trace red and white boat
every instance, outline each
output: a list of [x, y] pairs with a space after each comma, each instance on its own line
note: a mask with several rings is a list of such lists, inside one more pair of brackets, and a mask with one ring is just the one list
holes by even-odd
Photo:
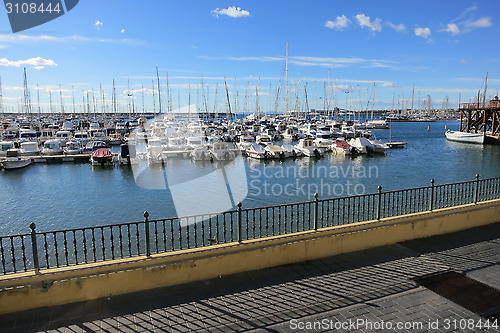
[[113, 155], [109, 149], [107, 148], [100, 148], [93, 152], [90, 159], [92, 165], [102, 165], [100, 166], [109, 165], [113, 165]]

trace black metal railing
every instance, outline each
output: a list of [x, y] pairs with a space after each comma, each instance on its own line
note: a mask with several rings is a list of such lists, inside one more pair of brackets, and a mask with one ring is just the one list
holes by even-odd
[[243, 209], [239, 202], [236, 210], [214, 214], [199, 215], [153, 220], [149, 220], [149, 212], [144, 212], [144, 221], [55, 231], [37, 232], [35, 222], [30, 225], [31, 232], [26, 234], [0, 236], [0, 275], [22, 272], [45, 269], [99, 262], [116, 259], [155, 254], [202, 247], [219, 244], [255, 239], [360, 222], [474, 203], [500, 198], [500, 177], [481, 180], [477, 174], [475, 180], [466, 182], [438, 185], [432, 179], [430, 186], [403, 190], [385, 191], [379, 185], [377, 193], [329, 199], [319, 199], [317, 193], [312, 201], [265, 207]]

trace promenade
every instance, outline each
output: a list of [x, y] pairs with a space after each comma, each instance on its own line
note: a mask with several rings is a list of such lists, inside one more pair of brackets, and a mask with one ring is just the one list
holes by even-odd
[[[500, 234], [500, 223], [458, 232], [314, 260], [176, 286], [60, 306], [55, 306], [0, 316], [0, 332], [31, 332], [42, 331], [65, 332], [220, 332], [247, 331], [294, 332], [327, 332], [340, 327], [339, 332], [369, 332], [382, 330], [392, 332], [498, 332], [496, 327], [484, 327], [487, 322], [478, 313], [495, 319], [500, 324]], [[418, 284], [415, 280], [420, 277], [451, 271], [459, 272], [491, 288], [489, 304], [482, 298], [477, 286], [472, 286], [471, 293], [467, 293], [464, 286], [453, 286], [451, 298], [466, 295], [456, 303]], [[484, 309], [477, 309], [479, 303]]]

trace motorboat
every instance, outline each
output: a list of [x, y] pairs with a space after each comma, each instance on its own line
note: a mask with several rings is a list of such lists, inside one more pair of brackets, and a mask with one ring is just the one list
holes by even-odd
[[251, 145], [256, 143], [255, 138], [254, 136], [250, 135], [241, 135], [237, 144], [238, 148], [242, 149], [240, 150], [245, 150], [251, 146]]
[[357, 149], [350, 145], [347, 141], [343, 140], [337, 140], [331, 145], [330, 149], [336, 153], [336, 154], [347, 155], [355, 154]]
[[304, 156], [313, 157], [318, 157], [323, 155], [324, 153], [324, 149], [316, 145], [313, 139], [300, 139], [298, 144], [294, 146], [295, 148], [301, 152]]
[[0, 156], [5, 156], [8, 150], [11, 149], [15, 148], [14, 142], [12, 141], [1, 141], [0, 144]]
[[146, 146], [146, 150], [148, 163], [162, 163], [163, 159], [163, 154], [162, 156], [163, 148], [161, 143], [161, 139], [150, 139], [149, 141], [148, 139], [148, 143]]
[[374, 120], [370, 120], [365, 123], [365, 128], [368, 129], [389, 129], [389, 121], [388, 123], [387, 119], [372, 119]]
[[67, 142], [71, 140], [71, 132], [66, 130], [60, 130], [62, 131], [57, 131], [55, 137], [57, 139], [61, 142], [61, 146], [63, 147], [65, 146]]
[[81, 154], [83, 151], [83, 149], [81, 143], [78, 141], [77, 141], [72, 140], [67, 142], [65, 147], [63, 148], [64, 154], [69, 155]]
[[264, 147], [264, 150], [268, 153], [268, 157], [271, 158], [279, 159], [283, 159], [290, 156], [285, 149], [280, 146], [270, 143]]
[[131, 143], [127, 143], [129, 144], [124, 144], [120, 145], [120, 153], [118, 156], [118, 161], [120, 165], [124, 165], [128, 164], [133, 165], [138, 164], [140, 159], [137, 155], [136, 150], [136, 145]]
[[468, 143], [483, 144], [485, 139], [485, 134], [483, 133], [473, 133], [457, 131], [448, 130], [445, 134], [447, 140], [451, 141]]
[[23, 156], [30, 155], [39, 155], [41, 151], [39, 147], [38, 142], [34, 141], [26, 141], [20, 143], [20, 155], [25, 155]]
[[200, 137], [194, 136], [196, 137], [188, 137], [186, 140], [186, 149], [195, 149], [199, 147], [203, 146], [203, 142], [201, 137]]
[[227, 143], [223, 142], [214, 142], [209, 150], [214, 160], [221, 161], [225, 161], [232, 160], [236, 158], [236, 153], [233, 151], [228, 149], [228, 147]]
[[109, 144], [112, 145], [121, 145], [124, 141], [122, 135], [118, 133], [114, 133], [109, 135]]
[[178, 151], [185, 150], [186, 146], [185, 142], [184, 142], [183, 138], [179, 137], [169, 137], [167, 140], [167, 149], [173, 151]]
[[362, 154], [385, 153], [385, 151], [389, 149], [389, 148], [390, 147], [385, 144], [375, 142], [363, 137], [359, 137], [357, 138], [351, 139], [348, 143], [353, 147], [355, 148], [357, 153]]
[[19, 133], [19, 138], [20, 142], [35, 141], [37, 141], [38, 137], [37, 133], [35, 130], [31, 129], [21, 129]]
[[20, 149], [14, 148], [12, 149], [7, 150], [5, 159], [3, 159], [1, 163], [3, 168], [7, 170], [13, 169], [17, 169], [25, 167], [31, 164], [32, 162], [31, 158], [25, 156], [21, 156], [20, 153]]
[[107, 144], [103, 141], [95, 141], [94, 140], [87, 142], [87, 143], [83, 149], [84, 152], [92, 152], [100, 148], [109, 148], [109, 145]]
[[289, 144], [284, 144], [283, 143], [282, 148], [287, 152], [285, 153], [286, 157], [298, 157], [302, 156], [302, 152], [294, 147], [293, 145]]
[[113, 165], [113, 155], [109, 149], [107, 148], [98, 148], [97, 150], [92, 153], [90, 160], [92, 165], [99, 165], [103, 166], [108, 165]]
[[89, 135], [88, 132], [84, 131], [77, 131], [79, 132], [75, 132], [74, 136], [74, 140], [78, 141], [84, 146], [88, 143], [89, 139]]
[[206, 146], [197, 146], [199, 147], [195, 147], [190, 154], [190, 157], [195, 161], [204, 161], [209, 160], [213, 157], [212, 156], [209, 150]]
[[51, 139], [53, 140], [48, 140], [44, 142], [41, 152], [42, 155], [59, 155], [63, 154], [63, 146], [61, 141], [57, 139]]
[[266, 145], [272, 142], [271, 137], [270, 135], [266, 134], [256, 135], [256, 143]]
[[253, 144], [245, 150], [246, 155], [249, 157], [257, 159], [264, 159], [269, 158], [269, 152], [265, 150], [263, 146], [259, 144]]

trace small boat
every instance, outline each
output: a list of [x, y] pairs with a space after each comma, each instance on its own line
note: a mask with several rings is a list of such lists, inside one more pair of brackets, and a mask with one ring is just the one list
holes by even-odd
[[296, 149], [293, 145], [289, 144], [284, 144], [283, 143], [282, 148], [287, 152], [285, 153], [286, 157], [298, 157], [302, 156], [302, 152], [301, 151]]
[[447, 140], [451, 141], [468, 143], [483, 144], [484, 144], [485, 134], [483, 133], [473, 133], [457, 131], [448, 130], [445, 134]]
[[232, 160], [236, 158], [236, 155], [234, 151], [228, 149], [227, 143], [223, 142], [214, 142], [209, 150], [214, 160], [221, 161], [225, 161]]
[[268, 157], [271, 158], [279, 159], [283, 159], [290, 156], [286, 150], [282, 147], [271, 143], [264, 147], [264, 150], [268, 153]]
[[121, 145], [124, 141], [122, 135], [118, 133], [114, 133], [109, 135], [109, 144], [112, 145]]
[[39, 155], [41, 151], [40, 150], [38, 143], [39, 142], [33, 141], [27, 141], [25, 142], [21, 142], [20, 145], [20, 155], [31, 155], [29, 156], [35, 155]]
[[11, 149], [15, 148], [14, 143], [13, 141], [1, 141], [0, 144], [0, 156], [4, 156], [6, 155], [8, 150]]
[[92, 152], [100, 148], [109, 148], [110, 146], [103, 141], [89, 141], [85, 146], [83, 149], [84, 152]]
[[71, 136], [71, 132], [66, 130], [60, 130], [62, 131], [57, 131], [55, 137], [56, 135], [56, 139], [57, 139], [61, 142], [61, 146], [64, 147], [69, 140], [70, 142]]
[[132, 165], [139, 164], [139, 158], [136, 153], [136, 145], [131, 143], [127, 143], [129, 144], [124, 144], [120, 145], [120, 149], [121, 149], [120, 153], [118, 156], [118, 161], [120, 165], [125, 165], [127, 164]]
[[256, 143], [265, 145], [272, 142], [271, 137], [270, 135], [266, 134], [256, 135]]
[[80, 141], [82, 145], [86, 145], [87, 144], [89, 140], [89, 136], [88, 132], [84, 131], [77, 131], [79, 132], [75, 132], [74, 136], [74, 140]]
[[98, 148], [97, 150], [93, 152], [90, 159], [92, 165], [102, 165], [100, 166], [109, 165], [113, 165], [113, 155], [109, 149], [107, 148]]
[[167, 140], [167, 149], [173, 151], [179, 151], [184, 150], [186, 149], [186, 145], [182, 137], [169, 137]]
[[355, 148], [357, 153], [362, 154], [363, 154], [386, 153], [384, 152], [390, 148], [386, 144], [378, 143], [371, 141], [366, 138], [362, 137], [358, 137], [358, 138], [351, 139], [349, 142], [350, 145]]
[[62, 142], [60, 140], [56, 139], [51, 139], [53, 140], [49, 140], [45, 141], [42, 149], [41, 152], [42, 155], [59, 155], [63, 154]]
[[203, 146], [198, 146], [197, 148], [196, 146], [190, 154], [192, 160], [197, 161], [204, 161], [209, 160], [213, 157], [207, 147]]
[[199, 147], [203, 146], [203, 142], [201, 137], [197, 137], [196, 136], [192, 137], [188, 137], [186, 140], [186, 149], [195, 149]]
[[23, 156], [20, 156], [20, 149], [19, 149], [13, 148], [15, 149], [9, 149], [6, 153], [6, 158], [2, 161], [2, 165], [4, 169], [8, 170], [13, 169], [17, 169], [25, 167], [31, 164], [32, 162], [31, 158]]
[[253, 144], [245, 150], [245, 154], [246, 153], [248, 157], [259, 159], [265, 159], [269, 157], [269, 153], [265, 150], [263, 146], [259, 144]]
[[332, 144], [331, 149], [337, 154], [347, 155], [351, 155], [356, 153], [356, 149], [347, 142], [348, 141], [342, 140], [336, 140], [334, 144]]
[[389, 129], [389, 121], [388, 123], [387, 119], [372, 119], [374, 120], [370, 120], [365, 123], [365, 127], [368, 129]]
[[319, 147], [315, 144], [313, 139], [300, 139], [298, 144], [294, 146], [297, 150], [299, 150], [304, 156], [311, 157], [319, 157], [323, 155], [324, 153], [324, 149]]
[[163, 161], [163, 148], [161, 143], [161, 139], [150, 139], [149, 141], [148, 139], [148, 143], [146, 146], [146, 150], [148, 163], [152, 164], [157, 163], [162, 163]]
[[255, 138], [254, 136], [250, 135], [241, 135], [237, 144], [238, 148], [242, 149], [240, 150], [245, 150], [251, 146], [251, 145], [256, 143]]
[[81, 154], [83, 151], [83, 149], [80, 142], [78, 141], [73, 141], [73, 140], [67, 142], [65, 147], [63, 148], [64, 154], [69, 155]]

